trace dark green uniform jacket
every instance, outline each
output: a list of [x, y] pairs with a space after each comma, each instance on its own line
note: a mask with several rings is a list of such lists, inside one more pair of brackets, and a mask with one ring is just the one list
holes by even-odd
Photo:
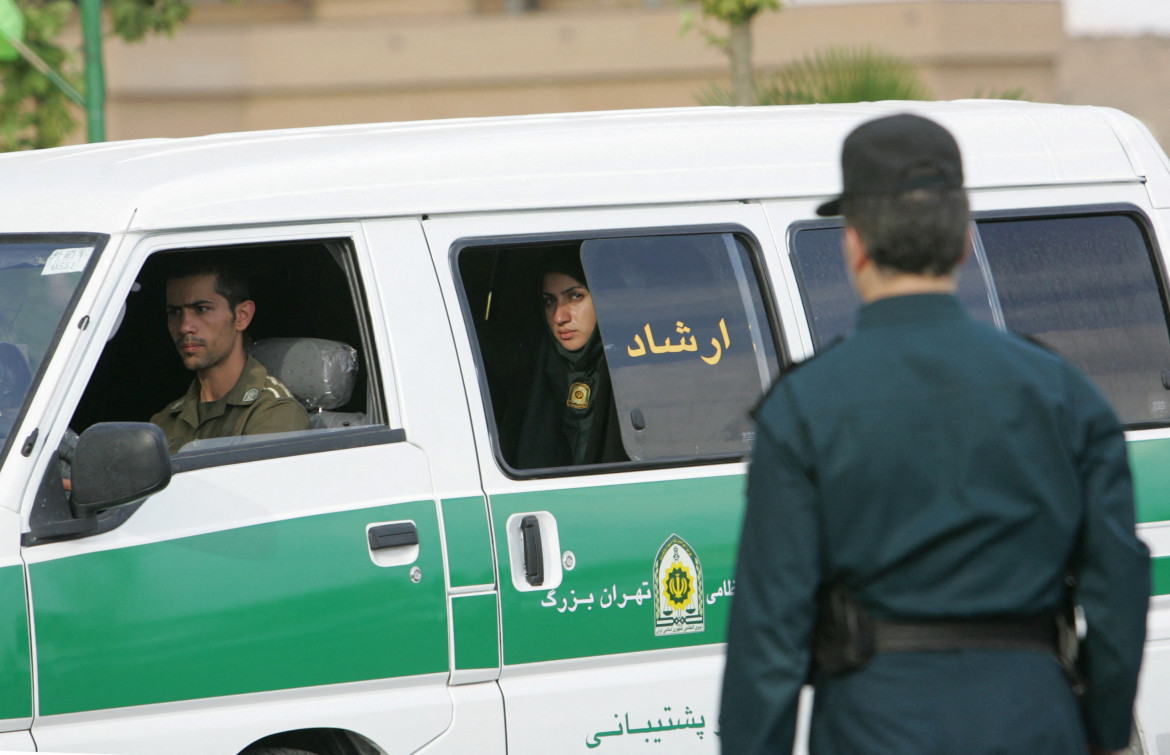
[[875, 616], [917, 619], [1031, 614], [1060, 606], [1069, 572], [1089, 626], [1081, 660], [1089, 686], [1082, 716], [1054, 657], [1030, 649], [879, 653], [864, 669], [832, 678], [813, 670], [815, 698], [809, 750], [815, 754], [1085, 753], [1086, 738], [1111, 749], [1127, 744], [1150, 587], [1149, 550], [1135, 537], [1132, 489], [1122, 430], [1107, 403], [1082, 375], [1055, 354], [972, 321], [950, 295], [917, 295], [878, 300], [862, 308], [855, 335], [780, 379], [760, 407], [730, 624], [721, 714], [721, 742], [724, 753], [791, 753], [799, 689], [810, 676], [810, 638], [815, 622], [814, 594], [823, 582], [843, 581]]
[[186, 395], [171, 404], [151, 418], [151, 422], [161, 427], [167, 436], [171, 454], [175, 453], [184, 445], [194, 440], [301, 430], [309, 430], [309, 420], [306, 412], [283, 383], [268, 374], [264, 366], [254, 358], [249, 356], [243, 372], [233, 389], [218, 400], [201, 405], [199, 398], [199, 381], [194, 379]]

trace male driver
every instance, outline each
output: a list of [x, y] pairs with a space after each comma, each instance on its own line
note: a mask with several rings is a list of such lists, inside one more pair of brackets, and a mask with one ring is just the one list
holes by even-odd
[[[799, 690], [807, 682], [815, 688], [809, 746], [811, 753], [1072, 755], [1126, 748], [1143, 644], [1150, 578], [1148, 549], [1135, 537], [1132, 489], [1122, 429], [1108, 405], [1082, 374], [1045, 349], [972, 321], [955, 299], [955, 268], [968, 252], [969, 214], [958, 145], [943, 127], [913, 115], [898, 115], [864, 123], [846, 138], [842, 154], [843, 194], [819, 209], [819, 215], [845, 215], [843, 253], [851, 279], [863, 302], [854, 335], [782, 377], [760, 405], [729, 630], [721, 714], [722, 751], [739, 755], [792, 752]], [[1057, 658], [1056, 617], [1068, 599], [1082, 608], [1087, 627], [1077, 667], [1085, 690], [1079, 702]]]
[[197, 374], [185, 396], [173, 402], [150, 419], [165, 431], [171, 453], [177, 452], [186, 442], [201, 439], [309, 429], [308, 415], [285, 385], [268, 373], [263, 365], [244, 351], [244, 333], [254, 315], [255, 303], [250, 299], [245, 279], [226, 262], [191, 260], [172, 269], [166, 283], [166, 311], [169, 331], [185, 366]]

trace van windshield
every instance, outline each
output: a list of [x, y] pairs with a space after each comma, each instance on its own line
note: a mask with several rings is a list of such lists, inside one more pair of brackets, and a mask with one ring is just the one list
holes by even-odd
[[45, 237], [6, 239], [0, 237], [0, 446], [5, 457], [11, 444], [10, 434], [42, 365], [55, 346], [62, 321], [71, 306], [75, 292], [87, 269], [96, 244], [94, 238], [49, 239]]

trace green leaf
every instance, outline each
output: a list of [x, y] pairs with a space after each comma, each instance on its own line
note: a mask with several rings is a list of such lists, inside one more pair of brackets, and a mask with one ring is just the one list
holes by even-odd
[[[64, 93], [17, 54], [5, 57], [5, 49], [12, 50], [0, 34], [0, 152], [21, 149], [34, 149], [59, 145], [76, 131], [75, 110]], [[59, 38], [65, 23], [76, 15], [77, 8], [75, 0], [0, 0], [0, 30], [11, 31], [10, 24], [20, 23], [23, 42], [76, 88], [80, 88], [81, 50], [61, 45]], [[190, 14], [190, 0], [102, 0], [114, 34], [128, 41], [135, 41], [151, 34], [171, 34]]]
[[16, 60], [19, 56], [19, 52], [8, 42], [8, 38], [24, 41], [25, 20], [14, 0], [0, 0], [0, 61], [9, 61]]

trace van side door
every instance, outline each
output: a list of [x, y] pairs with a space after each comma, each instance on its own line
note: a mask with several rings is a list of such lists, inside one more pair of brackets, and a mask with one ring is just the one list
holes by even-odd
[[[38, 746], [52, 750], [136, 753], [237, 753], [255, 742], [321, 753], [316, 742], [337, 736], [367, 748], [417, 750], [450, 726], [448, 612], [441, 528], [428, 453], [410, 440], [409, 391], [395, 376], [400, 353], [376, 292], [383, 286], [407, 286], [437, 307], [433, 273], [416, 220], [395, 225], [396, 253], [375, 271], [361, 226], [348, 224], [193, 232], [127, 240], [123, 257], [104, 260], [101, 295], [74, 317], [90, 334], [68, 358], [78, 377], [54, 387], [35, 452], [43, 482], [25, 498], [25, 550], [32, 597], [38, 695], [34, 731]], [[198, 252], [226, 257], [248, 269], [256, 312], [250, 329], [258, 347], [276, 338], [307, 346], [318, 359], [291, 372], [266, 364], [311, 412], [311, 430], [195, 441], [171, 457], [172, 476], [167, 487], [141, 502], [100, 514], [94, 530], [64, 536], [58, 448], [70, 425], [77, 431], [111, 419], [144, 421], [183, 394], [193, 375], [183, 370], [167, 332], [163, 293], [171, 263]], [[342, 352], [350, 359], [338, 370], [333, 362]]]
[[[777, 372], [783, 356], [777, 318], [792, 316], [786, 295], [770, 288], [766, 271], [777, 255], [760, 207], [733, 203], [677, 208], [534, 213], [434, 218], [424, 224], [455, 330], [496, 545], [503, 655], [500, 684], [505, 700], [509, 753], [584, 752], [594, 748], [661, 743], [678, 752], [716, 752], [719, 679], [743, 497], [745, 456], [751, 442], [750, 410]], [[585, 364], [580, 386], [571, 379], [546, 390], [544, 370], [556, 349], [541, 307], [542, 261], [564, 254], [579, 261], [592, 299], [605, 360], [604, 374]], [[549, 431], [555, 444], [563, 405], [588, 411], [611, 398], [592, 420], [608, 440], [599, 462], [529, 467], [522, 446], [532, 446], [533, 433]], [[551, 404], [533, 397], [553, 392]]]

